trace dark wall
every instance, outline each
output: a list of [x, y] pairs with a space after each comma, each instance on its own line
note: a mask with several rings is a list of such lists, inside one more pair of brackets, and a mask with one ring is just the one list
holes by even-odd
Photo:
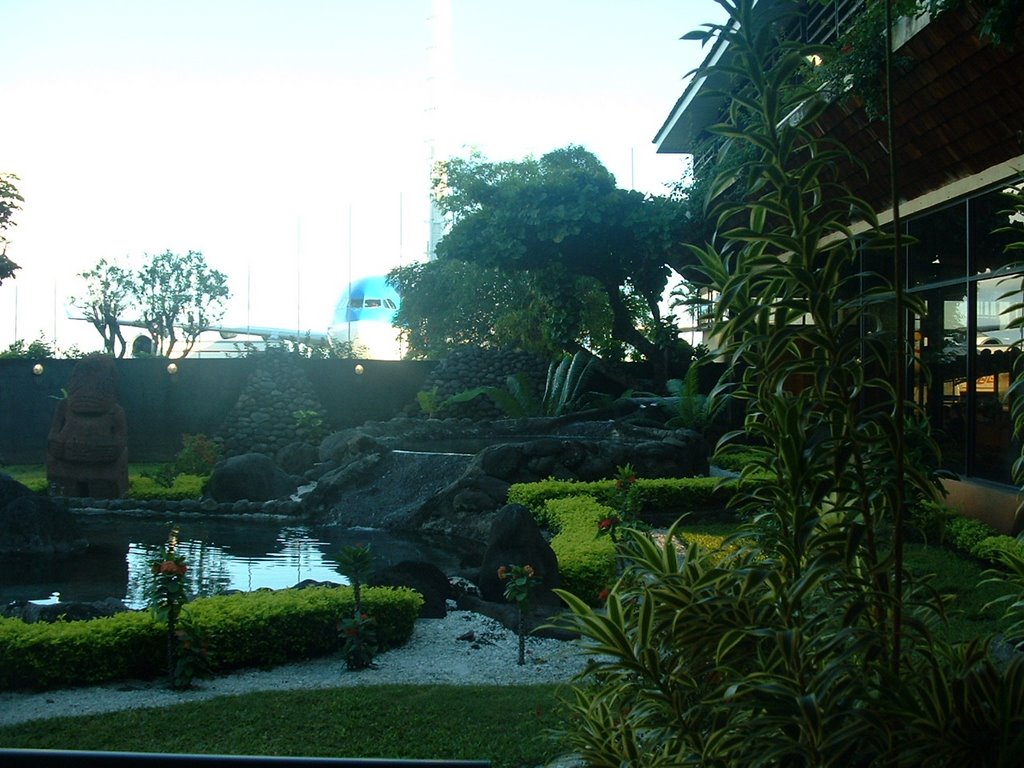
[[[129, 456], [131, 461], [168, 461], [180, 450], [182, 433], [216, 435], [224, 417], [234, 406], [256, 362], [254, 358], [177, 360], [177, 374], [168, 374], [166, 360], [117, 360], [119, 401], [125, 411], [128, 427]], [[311, 360], [296, 358], [307, 374], [328, 415], [328, 422], [335, 428], [354, 426], [369, 420], [387, 420], [416, 401], [415, 397], [435, 363], [419, 361]], [[56, 406], [75, 366], [76, 360], [0, 360], [0, 464], [44, 464], [47, 436]], [[36, 362], [43, 364], [43, 374], [35, 375], [32, 369]], [[356, 374], [355, 365], [362, 365], [363, 374]]]

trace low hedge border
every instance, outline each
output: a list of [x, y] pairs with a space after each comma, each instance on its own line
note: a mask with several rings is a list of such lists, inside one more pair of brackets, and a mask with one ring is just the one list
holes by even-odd
[[[739, 491], [752, 491], [762, 484], [755, 478], [744, 480], [709, 477], [690, 477], [686, 478], [639, 478], [635, 485], [641, 516], [670, 514], [678, 516], [690, 513], [694, 520], [733, 515], [729, 508], [732, 499]], [[621, 492], [613, 479], [587, 482], [549, 479], [540, 482], [512, 484], [508, 492], [508, 502], [521, 504], [531, 510], [542, 522], [544, 505], [548, 500], [573, 496], [590, 496], [599, 503], [613, 507], [618, 507]]]
[[[53, 688], [94, 684], [129, 678], [154, 678], [166, 674], [166, 627], [146, 611], [133, 611], [87, 621], [26, 624], [19, 619], [0, 617], [0, 690]], [[207, 640], [211, 653], [210, 664], [215, 673], [243, 667], [270, 667], [287, 661], [302, 660], [335, 652], [339, 649], [338, 622], [354, 610], [353, 589], [342, 586], [244, 593], [197, 599], [185, 605], [185, 616]], [[423, 598], [419, 593], [407, 588], [364, 587], [361, 594], [364, 611], [376, 619], [378, 641], [382, 649], [400, 646], [411, 637]]]
[[[547, 500], [537, 521], [555, 532], [549, 544], [557, 557], [563, 588], [593, 605], [599, 603], [602, 591], [613, 586], [619, 577], [616, 547], [611, 537], [598, 535], [599, 521], [617, 514], [614, 509], [599, 502], [592, 496], [579, 495]], [[728, 550], [723, 548], [725, 537], [702, 534], [691, 534], [684, 531], [680, 533], [685, 541], [696, 543], [708, 550], [720, 550], [725, 554]]]
[[1024, 539], [1002, 534], [984, 522], [963, 516], [955, 510], [940, 503], [923, 502], [913, 506], [910, 511], [909, 524], [912, 533], [921, 538], [925, 544], [937, 543], [1000, 568], [1005, 566], [1001, 553], [1006, 552], [1024, 560]]

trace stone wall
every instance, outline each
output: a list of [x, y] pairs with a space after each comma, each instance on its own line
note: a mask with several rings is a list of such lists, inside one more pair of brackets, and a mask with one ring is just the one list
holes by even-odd
[[282, 351], [269, 351], [260, 356], [233, 408], [227, 415], [216, 435], [226, 457], [253, 452], [274, 456], [278, 450], [290, 443], [303, 440], [304, 436], [299, 428], [297, 412], [304, 411], [315, 413], [326, 427], [327, 414], [302, 366], [295, 365], [294, 356]]
[[[168, 360], [156, 359], [117, 360], [118, 400], [126, 413], [129, 462], [160, 462], [172, 460], [181, 448], [183, 434], [217, 435], [235, 406], [256, 367], [257, 358], [178, 360], [175, 374], [167, 372]], [[311, 360], [289, 356], [289, 367], [303, 370], [332, 430], [352, 426], [374, 419], [386, 420], [405, 410], [417, 410], [416, 393], [422, 389], [425, 378], [438, 363], [431, 361]], [[47, 435], [59, 400], [77, 361], [0, 359], [0, 465], [45, 464]], [[294, 424], [292, 392], [286, 384], [279, 410], [280, 418]], [[36, 362], [44, 368], [39, 375], [32, 373]]]
[[[506, 388], [508, 377], [522, 373], [532, 385], [534, 395], [540, 398], [545, 384], [549, 362], [540, 357], [527, 352], [486, 349], [467, 347], [455, 351], [439, 364], [424, 382], [424, 389], [428, 391], [437, 386], [437, 402], [442, 403], [447, 399], [477, 387], [489, 387]], [[456, 404], [446, 407], [442, 413], [444, 417], [469, 418], [478, 420], [500, 418], [506, 414], [487, 396], [481, 396], [469, 402]]]

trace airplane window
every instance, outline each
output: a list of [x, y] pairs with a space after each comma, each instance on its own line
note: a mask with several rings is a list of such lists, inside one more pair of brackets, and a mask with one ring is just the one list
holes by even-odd
[[362, 308], [363, 304], [362, 299], [358, 298], [350, 298], [348, 305], [350, 308], [357, 309]]
[[379, 308], [381, 305], [381, 299], [368, 299], [364, 301], [364, 308]]
[[385, 299], [384, 302], [385, 307], [389, 309], [398, 309], [394, 301], [390, 299]]

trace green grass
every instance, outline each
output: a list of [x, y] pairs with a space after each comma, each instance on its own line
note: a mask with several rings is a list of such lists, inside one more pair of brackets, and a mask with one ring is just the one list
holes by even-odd
[[[201, 494], [206, 477], [191, 475], [179, 475], [175, 477], [173, 485], [169, 487], [162, 486], [146, 475], [157, 475], [165, 465], [158, 463], [131, 463], [129, 467], [129, 498], [142, 499], [156, 499], [165, 498], [169, 499], [198, 498]], [[36, 493], [45, 493], [48, 487], [46, 465], [12, 465], [0, 466], [1, 470]]]
[[407, 686], [387, 685], [308, 691], [263, 692], [144, 710], [37, 721], [0, 728], [0, 746], [11, 748], [68, 749], [178, 753], [425, 759], [491, 760], [495, 768], [517, 768], [540, 765], [563, 752], [548, 731], [560, 727], [556, 686]]

